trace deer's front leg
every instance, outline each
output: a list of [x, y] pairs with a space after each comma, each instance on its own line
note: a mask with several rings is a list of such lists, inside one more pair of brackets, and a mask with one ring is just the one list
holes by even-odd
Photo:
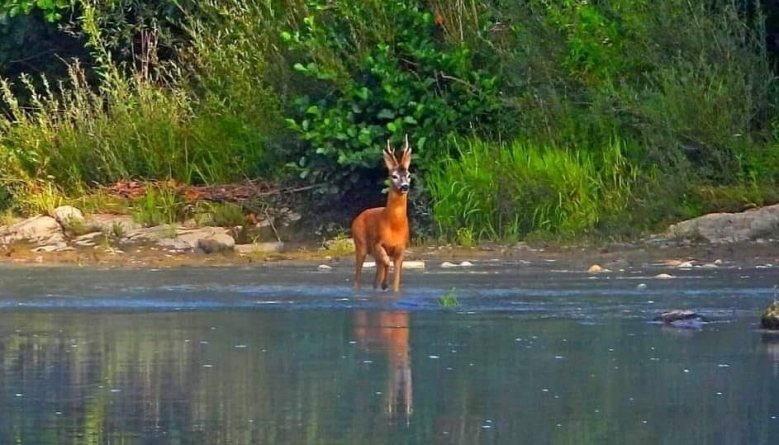
[[400, 289], [401, 272], [402, 268], [403, 260], [403, 252], [399, 252], [394, 259], [394, 263], [393, 286], [393, 291], [397, 293]]
[[376, 260], [376, 265], [377, 269], [374, 284], [374, 289], [379, 287], [380, 283], [385, 290], [386, 288], [387, 277], [391, 260], [385, 248], [378, 242], [374, 247], [374, 257]]

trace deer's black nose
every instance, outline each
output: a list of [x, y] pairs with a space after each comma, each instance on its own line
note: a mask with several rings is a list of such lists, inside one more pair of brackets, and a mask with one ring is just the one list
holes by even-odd
[[410, 188], [410, 185], [408, 184], [401, 184], [399, 188], [401, 192], [408, 192]]

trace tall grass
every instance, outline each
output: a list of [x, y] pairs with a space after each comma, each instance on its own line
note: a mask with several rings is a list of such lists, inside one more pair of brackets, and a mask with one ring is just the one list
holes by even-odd
[[429, 176], [427, 182], [433, 201], [433, 215], [443, 236], [456, 239], [466, 233], [482, 240], [516, 239], [531, 233], [570, 235], [592, 232], [605, 217], [624, 212], [630, 202], [636, 174], [623, 155], [625, 148], [622, 142], [616, 141], [608, 145], [597, 155], [518, 141], [494, 144], [478, 140], [456, 142], [460, 159], [446, 161], [440, 169]]
[[[181, 63], [157, 64], [153, 37], [148, 39], [147, 54], [139, 56], [139, 69], [128, 69], [113, 62], [94, 20], [94, 11], [85, 2], [82, 23], [98, 66], [89, 72], [76, 62], [68, 63], [68, 77], [52, 84], [45, 75], [37, 79], [23, 75], [19, 80], [26, 94], [26, 101], [20, 101], [10, 80], [0, 78], [0, 108], [7, 111], [0, 118], [0, 182], [20, 197], [38, 182], [53, 182], [66, 193], [77, 194], [97, 184], [108, 184], [124, 179], [169, 179], [184, 183], [220, 183], [273, 174], [273, 166], [268, 162], [267, 135], [274, 115], [279, 120], [277, 109], [267, 105], [262, 113], [242, 113], [251, 109], [224, 105], [242, 100], [248, 103], [257, 102], [258, 90], [245, 85], [234, 94], [211, 94], [193, 89], [191, 81], [180, 69]], [[220, 72], [211, 72], [211, 79], [216, 78]]]

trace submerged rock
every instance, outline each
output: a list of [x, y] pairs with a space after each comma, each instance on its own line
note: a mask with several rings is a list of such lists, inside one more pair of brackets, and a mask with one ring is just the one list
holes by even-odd
[[660, 314], [653, 319], [654, 322], [680, 328], [690, 328], [697, 329], [710, 322], [705, 317], [692, 310], [671, 310]]
[[764, 311], [761, 315], [761, 326], [763, 329], [774, 330], [779, 330], [779, 300], [774, 300]]
[[657, 275], [653, 278], [660, 279], [671, 279], [675, 277], [671, 275], [666, 273], [662, 273]]

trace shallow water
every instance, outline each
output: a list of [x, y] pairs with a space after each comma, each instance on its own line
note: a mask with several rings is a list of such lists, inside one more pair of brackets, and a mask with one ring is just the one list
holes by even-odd
[[[141, 271], [58, 269], [1, 269], [0, 279], [0, 444], [501, 444], [774, 444], [779, 436], [779, 340], [757, 331], [757, 313], [773, 296], [779, 270], [724, 267], [714, 270], [672, 271], [676, 280], [652, 280], [663, 269], [647, 267], [594, 277], [549, 263], [530, 266], [497, 262], [466, 269], [406, 272], [400, 297], [366, 291], [355, 293], [347, 286], [348, 266], [321, 273], [310, 267], [198, 268]], [[714, 321], [698, 330], [669, 329], [646, 322], [668, 308], [693, 308]], [[454, 286], [460, 306], [443, 308], [437, 297]]]

